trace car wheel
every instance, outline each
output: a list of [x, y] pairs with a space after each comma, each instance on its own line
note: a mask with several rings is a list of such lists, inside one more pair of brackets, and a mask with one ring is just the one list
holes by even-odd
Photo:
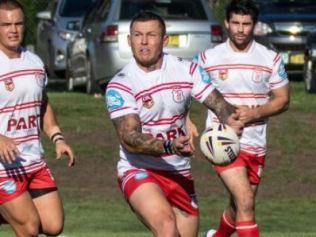
[[91, 66], [91, 62], [89, 58], [88, 58], [86, 62], [86, 70], [85, 70], [87, 74], [86, 75], [86, 93], [91, 94], [99, 92], [99, 89], [96, 83], [94, 78], [94, 74]]
[[310, 93], [316, 93], [316, 75], [312, 60], [308, 60], [305, 66], [304, 70], [304, 74], [305, 90]]

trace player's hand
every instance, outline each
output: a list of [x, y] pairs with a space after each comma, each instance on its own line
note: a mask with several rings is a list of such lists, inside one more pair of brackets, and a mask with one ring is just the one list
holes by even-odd
[[234, 113], [229, 116], [226, 122], [227, 124], [228, 125], [233, 128], [237, 135], [240, 136], [241, 136], [243, 130], [244, 124], [239, 118], [239, 113], [237, 112], [238, 113]]
[[195, 149], [194, 142], [194, 137], [198, 137], [199, 135], [196, 125], [193, 123], [189, 117], [187, 117], [186, 122], [186, 128], [188, 135], [190, 138], [189, 143], [194, 153]]
[[0, 160], [5, 163], [9, 163], [10, 164], [16, 160], [16, 157], [20, 155], [20, 151], [18, 150], [16, 142], [12, 139], [8, 137], [0, 135]]
[[70, 167], [74, 166], [75, 162], [75, 157], [73, 152], [70, 146], [63, 140], [58, 140], [55, 144], [56, 159], [60, 159], [61, 158], [63, 154], [68, 156], [69, 160], [68, 165], [68, 167]]
[[189, 143], [190, 141], [190, 136], [180, 136], [172, 141], [172, 148], [175, 153], [180, 156], [189, 156], [193, 155], [193, 150]]
[[242, 105], [238, 105], [234, 107], [236, 107], [236, 111], [239, 115], [239, 120], [240, 120], [245, 124], [253, 121], [256, 120], [256, 110], [254, 108], [250, 108], [249, 106]]

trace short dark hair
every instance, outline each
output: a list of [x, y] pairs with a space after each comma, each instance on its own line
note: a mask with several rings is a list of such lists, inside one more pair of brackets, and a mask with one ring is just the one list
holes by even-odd
[[164, 21], [162, 17], [152, 12], [148, 11], [142, 11], [132, 18], [130, 25], [130, 29], [132, 29], [133, 24], [136, 22], [144, 22], [152, 20], [154, 20], [158, 21], [161, 29], [162, 36], [164, 36], [166, 33], [166, 26]]
[[3, 8], [10, 10], [15, 9], [21, 9], [24, 14], [24, 9], [22, 4], [17, 0], [0, 0], [0, 9]]
[[244, 15], [250, 15], [255, 24], [256, 23], [258, 19], [259, 10], [258, 8], [252, 0], [231, 0], [231, 2], [227, 5], [226, 10], [226, 20], [229, 21], [232, 13]]

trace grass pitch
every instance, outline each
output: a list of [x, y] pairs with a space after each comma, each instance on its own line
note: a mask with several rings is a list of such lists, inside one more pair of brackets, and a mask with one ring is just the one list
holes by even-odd
[[[64, 202], [66, 217], [64, 237], [140, 237], [151, 236], [129, 209], [122, 197], [117, 185], [115, 168], [118, 155], [116, 135], [104, 107], [104, 99], [78, 93], [51, 92], [49, 96], [67, 140], [74, 147], [78, 160], [77, 165], [72, 169], [67, 169], [67, 160], [57, 161], [53, 159], [54, 155], [51, 142], [44, 137], [44, 145], [50, 166], [57, 181]], [[262, 237], [316, 237], [316, 186], [315, 163], [316, 141], [316, 95], [311, 95], [304, 92], [302, 83], [295, 82], [291, 84], [292, 96], [290, 111], [271, 119], [268, 136], [268, 152], [266, 165], [256, 204], [257, 219]], [[227, 202], [226, 191], [206, 161], [198, 152], [192, 163], [201, 212], [200, 237], [209, 228], [216, 228], [222, 210]], [[192, 108], [192, 117], [202, 131], [204, 125], [204, 114], [203, 107], [195, 103]], [[15, 236], [8, 226], [2, 225], [0, 229], [0, 237], [10, 237]]]

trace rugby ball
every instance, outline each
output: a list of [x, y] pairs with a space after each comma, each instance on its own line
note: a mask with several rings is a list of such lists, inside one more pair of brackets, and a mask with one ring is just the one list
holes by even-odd
[[208, 161], [215, 165], [223, 166], [227, 165], [231, 163], [236, 159], [239, 154], [240, 148], [239, 138], [233, 129], [227, 125], [223, 124], [216, 124], [212, 127], [208, 128], [201, 134], [200, 141], [200, 148], [203, 154]]

